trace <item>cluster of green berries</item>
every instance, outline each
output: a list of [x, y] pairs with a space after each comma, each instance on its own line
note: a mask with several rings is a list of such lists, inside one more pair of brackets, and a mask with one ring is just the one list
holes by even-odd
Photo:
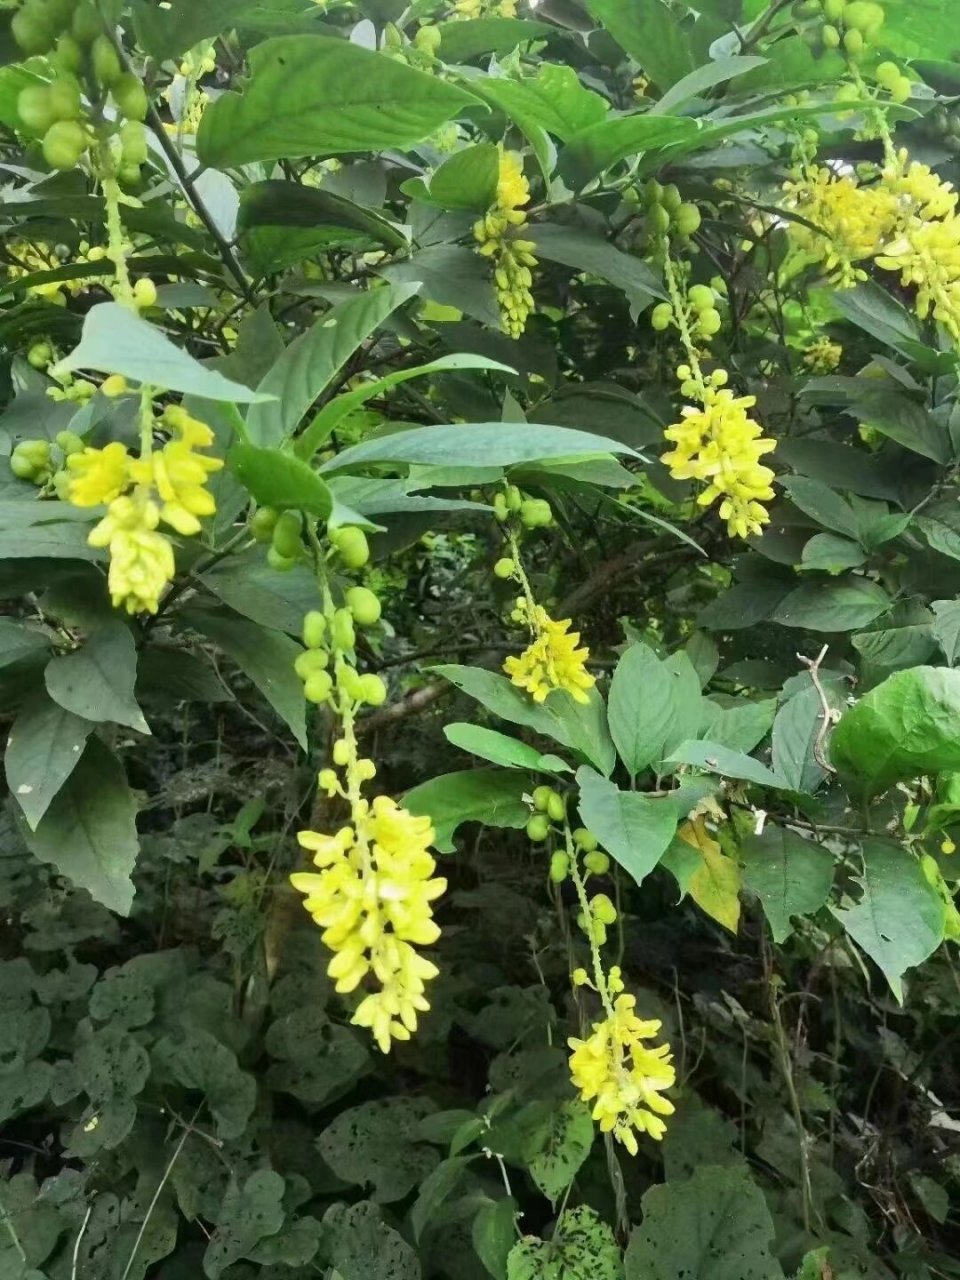
[[[494, 496], [493, 507], [495, 518], [504, 524], [514, 516], [525, 529], [545, 527], [552, 523], [553, 515], [551, 506], [546, 500], [526, 497], [516, 485], [509, 484]], [[510, 576], [506, 574], [499, 576]]]
[[[901, 103], [906, 102], [912, 94], [912, 84], [909, 78], [896, 63], [888, 60], [880, 63], [876, 68], [874, 75], [878, 84], [887, 91], [894, 102]], [[956, 136], [960, 136], [960, 126], [958, 126]]]
[[[16, 42], [26, 55], [48, 55], [57, 73], [49, 84], [28, 85], [17, 98], [17, 113], [26, 130], [42, 137], [43, 156], [52, 169], [63, 171], [74, 169], [95, 139], [93, 120], [101, 121], [108, 94], [113, 101], [118, 123], [115, 133], [119, 144], [119, 179], [132, 186], [139, 180], [140, 167], [148, 158], [147, 135], [143, 124], [148, 110], [148, 97], [137, 75], [123, 70], [115, 45], [105, 29], [103, 20], [92, 0], [27, 0], [12, 18], [11, 31]], [[84, 91], [91, 106], [83, 107]]]
[[[717, 296], [712, 288], [705, 284], [695, 284], [687, 292], [685, 320], [692, 335], [707, 340], [716, 335], [722, 327], [722, 318], [717, 306]], [[672, 304], [668, 302], [661, 302], [651, 312], [651, 324], [656, 331], [663, 331], [678, 324]]]
[[799, 7], [800, 16], [814, 16], [822, 20], [819, 30], [814, 29], [813, 36], [826, 50], [842, 49], [851, 60], [858, 61], [870, 47], [876, 43], [885, 18], [883, 6], [874, 0], [801, 0]]
[[84, 443], [76, 433], [66, 430], [57, 433], [54, 442], [43, 439], [21, 440], [13, 449], [10, 456], [10, 469], [14, 476], [43, 488], [52, 480], [56, 483], [60, 475], [66, 480], [69, 476], [64, 469], [66, 458], [84, 449]]
[[960, 114], [942, 105], [936, 108], [926, 119], [936, 136], [941, 139], [947, 148], [955, 152], [960, 149]]
[[643, 196], [647, 233], [650, 241], [658, 241], [668, 235], [681, 240], [694, 236], [701, 224], [701, 214], [697, 205], [683, 201], [678, 187], [674, 184], [661, 185], [656, 179], [651, 179], [644, 185]]
[[353, 655], [356, 647], [356, 627], [370, 627], [376, 625], [381, 615], [381, 604], [377, 596], [365, 586], [353, 586], [346, 591], [343, 606], [333, 609], [329, 614], [316, 610], [309, 611], [304, 618], [301, 638], [305, 647], [294, 663], [297, 675], [303, 681], [305, 700], [318, 705], [329, 702], [336, 688], [342, 691], [355, 703], [379, 707], [386, 701], [387, 690], [383, 680], [375, 674], [359, 674], [350, 662], [337, 660], [344, 655]]
[[[308, 549], [304, 540], [305, 528], [302, 513], [294, 510], [279, 511], [270, 507], [259, 507], [250, 520], [250, 529], [257, 542], [268, 544], [267, 562], [276, 571], [288, 571], [305, 558]], [[327, 531], [332, 548], [342, 565], [349, 570], [356, 570], [366, 565], [370, 557], [369, 545], [364, 531], [358, 527], [346, 525]]]

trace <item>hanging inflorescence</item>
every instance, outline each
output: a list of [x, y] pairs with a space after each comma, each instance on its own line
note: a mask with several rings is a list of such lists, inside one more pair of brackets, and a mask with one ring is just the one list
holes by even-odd
[[517, 237], [517, 232], [528, 222], [525, 207], [530, 202], [530, 190], [518, 155], [501, 149], [495, 204], [474, 224], [474, 235], [479, 253], [492, 261], [498, 302], [503, 330], [515, 339], [523, 335], [529, 315], [534, 309], [532, 269], [537, 265], [534, 241]]

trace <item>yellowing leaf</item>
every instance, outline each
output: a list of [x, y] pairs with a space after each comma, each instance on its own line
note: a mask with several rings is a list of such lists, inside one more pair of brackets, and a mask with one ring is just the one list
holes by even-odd
[[691, 876], [686, 886], [687, 891], [701, 909], [731, 932], [737, 933], [740, 913], [739, 891], [741, 886], [741, 874], [738, 865], [723, 853], [720, 845], [708, 832], [703, 818], [696, 818], [683, 825], [677, 836], [700, 853], [703, 862]]

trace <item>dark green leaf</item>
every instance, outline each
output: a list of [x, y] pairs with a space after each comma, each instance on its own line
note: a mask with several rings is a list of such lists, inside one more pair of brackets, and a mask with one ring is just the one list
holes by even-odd
[[[821, 757], [828, 759], [829, 734], [824, 729], [824, 712], [820, 693], [811, 684], [787, 700], [777, 714], [772, 731], [772, 766], [785, 780], [790, 789], [811, 795], [827, 776], [828, 771], [817, 759], [817, 747], [819, 742]], [[845, 704], [843, 689], [833, 682], [823, 682], [829, 708], [833, 711], [842, 710]]]
[[285, 1190], [284, 1179], [273, 1170], [262, 1169], [251, 1174], [242, 1188], [232, 1179], [217, 1217], [217, 1229], [210, 1239], [203, 1257], [203, 1273], [211, 1280], [217, 1280], [231, 1264], [248, 1255], [262, 1239], [275, 1235], [281, 1228], [284, 1218], [282, 1200]]
[[265, 41], [249, 53], [250, 78], [242, 94], [226, 92], [205, 111], [197, 139], [198, 154], [204, 164], [222, 169], [259, 161], [406, 147], [419, 142], [477, 100], [457, 86], [347, 41], [309, 35], [280, 37]]
[[429, 246], [412, 254], [409, 258], [380, 267], [377, 272], [394, 287], [406, 285], [414, 289], [423, 298], [444, 306], [450, 306], [496, 330], [500, 325], [500, 314], [497, 304], [493, 277], [488, 263], [472, 249], [462, 245], [438, 244]]
[[564, 141], [604, 119], [610, 107], [603, 97], [584, 87], [573, 67], [552, 63], [541, 63], [535, 76], [521, 80], [489, 77], [474, 84], [478, 94], [504, 111], [529, 137], [534, 130], [542, 129]]
[[726, 83], [751, 71], [767, 65], [766, 57], [736, 55], [717, 59], [697, 68], [682, 77], [650, 108], [653, 115], [664, 114], [717, 85]]
[[429, 180], [429, 200], [444, 209], [465, 209], [484, 211], [495, 203], [500, 165], [498, 148], [492, 143], [479, 143], [456, 152], [441, 164]]
[[90, 893], [94, 900], [123, 915], [128, 915], [135, 895], [131, 876], [139, 848], [136, 829], [136, 804], [119, 761], [96, 737], [88, 742], [79, 762], [49, 806], [34, 832], [26, 836], [30, 849], [41, 861], [53, 864], [59, 873]]
[[691, 765], [697, 768], [723, 776], [735, 778], [778, 789], [787, 789], [785, 780], [748, 755], [713, 742], [692, 740], [682, 743], [668, 758], [669, 763]]
[[441, 1162], [434, 1148], [416, 1140], [419, 1121], [436, 1108], [427, 1099], [412, 1097], [388, 1097], [374, 1100], [341, 1111], [317, 1138], [317, 1148], [331, 1169], [347, 1183], [371, 1188], [371, 1197], [379, 1203], [389, 1203], [402, 1199]]
[[358, 232], [375, 244], [381, 244], [392, 249], [404, 249], [407, 243], [403, 233], [380, 215], [330, 191], [279, 180], [271, 180], [252, 184], [243, 190], [237, 220], [237, 231], [242, 233], [256, 227], [292, 227], [309, 228], [315, 231], [328, 227]]
[[794, 590], [781, 601], [773, 615], [775, 620], [785, 626], [821, 632], [851, 631], [866, 626], [890, 607], [890, 598], [879, 584], [869, 579], [851, 574], [828, 583], [809, 583]]
[[601, 22], [626, 52], [638, 63], [661, 90], [665, 91], [695, 69], [694, 59], [682, 27], [662, 0], [587, 0], [587, 7], [592, 17]]
[[923, 962], [942, 941], [944, 930], [944, 905], [936, 889], [927, 882], [915, 854], [889, 841], [877, 837], [863, 840], [862, 850], [863, 860], [862, 893], [858, 902], [844, 909], [834, 908], [833, 913], [854, 940], [881, 968], [899, 1002], [903, 1000], [902, 978], [906, 970]]
[[362, 1201], [351, 1206], [337, 1203], [326, 1211], [322, 1223], [326, 1236], [326, 1253], [337, 1274], [344, 1280], [421, 1280], [421, 1271], [417, 1255], [400, 1234], [382, 1221], [378, 1207], [370, 1201]]
[[541, 754], [536, 748], [494, 730], [467, 723], [453, 723], [444, 727], [444, 734], [449, 741], [462, 750], [500, 766], [528, 769], [532, 771], [559, 772], [567, 771], [568, 767], [555, 756]]
[[828, 850], [786, 828], [768, 824], [762, 835], [750, 838], [743, 843], [740, 850], [744, 886], [758, 896], [770, 926], [774, 941], [780, 945], [792, 931], [791, 917], [811, 915], [820, 909], [827, 900], [833, 883], [834, 859]]
[[42, 690], [37, 690], [22, 706], [8, 735], [4, 763], [8, 787], [19, 804], [30, 827], [34, 830], [54, 798], [80, 761], [87, 740], [94, 726], [92, 722], [72, 713], [56, 703]]
[[800, 568], [808, 570], [823, 571], [833, 574], [838, 574], [862, 566], [866, 559], [866, 554], [858, 544], [835, 534], [823, 533], [815, 535], [804, 545]]
[[325, 522], [332, 511], [333, 500], [328, 486], [305, 460], [277, 448], [264, 448], [241, 443], [233, 446], [227, 457], [227, 465], [244, 485], [258, 504], [279, 509], [290, 509], [305, 512]]
[[445, 775], [419, 785], [406, 794], [404, 803], [409, 812], [430, 817], [435, 831], [434, 845], [441, 853], [452, 853], [455, 849], [453, 837], [458, 827], [464, 822], [475, 821], [491, 826], [519, 828], [526, 824], [531, 813], [521, 797], [530, 787], [524, 775], [511, 770], [474, 769]]
[[941, 600], [932, 602], [931, 607], [936, 617], [931, 630], [934, 638], [943, 651], [947, 662], [951, 667], [958, 665], [960, 658], [960, 600]]
[[505, 1280], [508, 1255], [516, 1240], [516, 1217], [518, 1209], [516, 1201], [508, 1196], [495, 1201], [487, 1200], [477, 1214], [472, 1227], [472, 1239], [477, 1255], [488, 1273], [495, 1280]]
[[634, 777], [649, 763], [662, 759], [678, 715], [678, 700], [687, 689], [647, 645], [639, 643], [630, 646], [620, 659], [611, 684], [608, 705], [608, 716], [611, 734], [620, 757]]
[[134, 637], [128, 626], [119, 621], [113, 621], [97, 629], [75, 652], [51, 660], [45, 671], [46, 688], [51, 698], [66, 710], [88, 721], [111, 721], [128, 726], [144, 734], [151, 732], [135, 697], [137, 655]]
[[453, 21], [440, 23], [438, 28], [441, 34], [441, 55], [446, 62], [467, 62], [484, 53], [508, 54], [519, 45], [530, 41], [542, 39], [556, 34], [557, 28], [547, 23], [513, 18], [486, 17], [469, 21]]
[[602, 238], [581, 230], [548, 223], [538, 223], [530, 233], [535, 242], [538, 256], [602, 278], [620, 288], [633, 300], [645, 306], [650, 297], [665, 298], [662, 281], [647, 264], [637, 257], [623, 252]]
[[697, 138], [697, 123], [691, 119], [637, 113], [612, 119], [606, 119], [575, 134], [563, 149], [560, 159], [560, 175], [578, 189], [586, 185], [593, 177], [630, 155], [659, 149], [673, 143]]
[[605, 850], [640, 884], [657, 864], [673, 838], [678, 820], [676, 809], [667, 797], [656, 798], [638, 792], [624, 792], [589, 768], [581, 768], [576, 775], [580, 789], [579, 810], [584, 825], [595, 834]]

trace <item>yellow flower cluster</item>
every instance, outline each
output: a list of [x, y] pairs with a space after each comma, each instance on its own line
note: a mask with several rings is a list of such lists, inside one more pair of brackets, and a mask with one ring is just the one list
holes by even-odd
[[659, 1020], [641, 1020], [635, 1013], [635, 996], [619, 993], [602, 1021], [593, 1024], [592, 1034], [585, 1039], [571, 1038], [568, 1042], [572, 1051], [569, 1061], [572, 1080], [584, 1102], [593, 1103], [593, 1119], [599, 1123], [601, 1131], [611, 1133], [633, 1156], [639, 1151], [636, 1134], [645, 1132], [659, 1141], [667, 1128], [661, 1117], [674, 1113], [674, 1105], [660, 1094], [675, 1084], [676, 1077], [669, 1045], [649, 1047], [644, 1042], [657, 1036], [661, 1028]]
[[590, 650], [585, 647], [579, 648], [580, 634], [569, 630], [571, 619], [559, 621], [552, 619], [543, 607], [519, 596], [513, 616], [515, 620], [524, 622], [529, 626], [532, 637], [530, 643], [521, 655], [508, 657], [502, 667], [515, 685], [529, 693], [535, 702], [543, 703], [552, 691], [558, 689], [567, 691], [575, 701], [584, 705], [588, 700], [588, 690], [594, 686], [595, 678], [585, 669]]
[[[418, 1014], [429, 1009], [424, 987], [439, 971], [415, 949], [436, 942], [441, 932], [433, 919], [431, 903], [445, 891], [446, 880], [433, 877], [437, 865], [429, 850], [435, 837], [429, 818], [414, 816], [386, 795], [367, 801], [362, 787], [377, 775], [373, 761], [359, 755], [354, 718], [361, 705], [381, 705], [387, 694], [380, 676], [356, 670], [356, 626], [375, 626], [380, 617], [380, 601], [367, 587], [355, 586], [346, 590], [342, 607], [337, 607], [323, 577], [323, 610], [311, 610], [303, 620], [304, 647], [295, 664], [309, 702], [326, 703], [341, 723], [341, 735], [332, 746], [332, 767], [323, 768], [318, 777], [319, 788], [331, 800], [339, 797], [349, 805], [350, 821], [331, 836], [307, 830], [299, 834], [300, 845], [313, 853], [317, 872], [294, 873], [291, 884], [306, 896], [304, 906], [323, 930], [322, 941], [334, 954], [327, 969], [339, 992], [347, 995], [369, 980], [377, 985], [363, 997], [351, 1021], [370, 1030], [382, 1052], [388, 1052], [393, 1040], [408, 1040], [417, 1026]], [[346, 567], [361, 567], [368, 557], [366, 542], [341, 537], [332, 550]]]
[[438, 975], [438, 968], [415, 949], [436, 942], [440, 931], [432, 916], [431, 903], [445, 891], [446, 880], [432, 877], [437, 865], [429, 850], [435, 836], [429, 818], [415, 817], [387, 797], [379, 796], [370, 804], [360, 799], [353, 804], [353, 824], [328, 837], [308, 830], [299, 834], [300, 845], [312, 852], [319, 872], [296, 873], [290, 878], [295, 888], [306, 895], [304, 906], [324, 932], [321, 939], [335, 954], [327, 969], [339, 993], [352, 993], [369, 974], [380, 988], [364, 997], [352, 1017], [353, 1024], [368, 1027], [383, 1053], [389, 1051], [392, 1040], [407, 1040], [416, 1029], [418, 1013], [428, 1010], [424, 984]]
[[497, 296], [503, 330], [515, 339], [521, 336], [534, 306], [532, 291], [532, 270], [537, 264], [534, 242], [510, 234], [524, 225], [528, 219], [523, 207], [530, 202], [530, 190], [518, 156], [511, 152], [501, 150], [496, 202], [474, 226], [474, 235], [479, 253], [493, 262]]
[[222, 461], [196, 452], [215, 443], [212, 430], [179, 407], [168, 407], [163, 414], [163, 424], [177, 434], [159, 449], [147, 448], [135, 459], [123, 444], [114, 442], [102, 448], [88, 447], [66, 458], [68, 500], [81, 508], [107, 504], [107, 514], [92, 530], [87, 541], [91, 546], [109, 548], [110, 560], [108, 584], [114, 607], [125, 607], [129, 613], [158, 612], [160, 596], [175, 574], [174, 554], [168, 537], [159, 531], [161, 521], [186, 537], [200, 532], [200, 517], [215, 513], [215, 501], [205, 486], [210, 474], [223, 466]]
[[730, 535], [743, 538], [760, 533], [770, 518], [763, 504], [775, 496], [771, 484], [775, 472], [760, 463], [760, 458], [775, 448], [775, 441], [763, 437], [761, 427], [747, 413], [757, 403], [754, 396], [738, 396], [723, 386], [728, 375], [720, 369], [713, 374], [709, 385], [697, 386], [686, 365], [678, 370], [686, 390], [702, 400], [699, 406], [687, 405], [682, 411], [682, 421], [668, 428], [663, 435], [676, 446], [661, 457], [674, 479], [706, 482], [706, 487], [698, 496], [697, 502], [705, 507], [720, 498], [720, 517], [726, 521]]
[[791, 222], [789, 231], [795, 243], [825, 268], [832, 280], [844, 288], [866, 278], [864, 263], [871, 259], [881, 269], [898, 273], [902, 286], [916, 289], [915, 308], [921, 320], [932, 314], [960, 342], [960, 216], [957, 211], [958, 195], [951, 183], [941, 180], [928, 166], [911, 160], [906, 150], [895, 151], [886, 137], [886, 160], [877, 180], [868, 186], [852, 175], [839, 175], [824, 166], [807, 165], [785, 185], [788, 206], [817, 226], [818, 230]]
[[458, 19], [474, 19], [486, 17], [517, 18], [518, 6], [517, 0], [454, 0], [451, 16]]
[[803, 350], [803, 362], [812, 372], [824, 374], [833, 372], [838, 368], [843, 354], [842, 345], [826, 337], [821, 337], [812, 342]]

